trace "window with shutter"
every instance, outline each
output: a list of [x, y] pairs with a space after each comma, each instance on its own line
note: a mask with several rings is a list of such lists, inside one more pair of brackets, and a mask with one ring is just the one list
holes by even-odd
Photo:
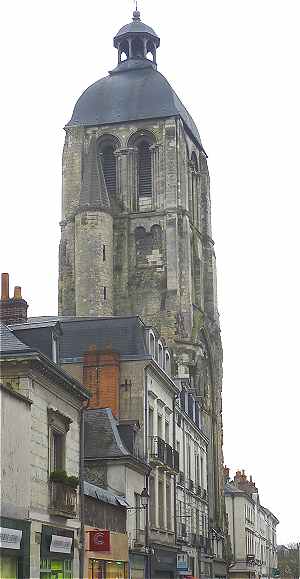
[[116, 192], [116, 158], [114, 154], [114, 148], [112, 145], [108, 145], [101, 150], [102, 157], [101, 155], [102, 166], [106, 185], [108, 193], [115, 194]]
[[138, 147], [138, 192], [140, 197], [152, 195], [152, 179], [151, 158], [150, 145], [147, 141], [142, 141]]

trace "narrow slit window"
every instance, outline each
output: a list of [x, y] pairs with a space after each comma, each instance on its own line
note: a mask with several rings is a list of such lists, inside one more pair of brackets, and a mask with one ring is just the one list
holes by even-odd
[[107, 298], [107, 289], [105, 285], [103, 288], [103, 297], [105, 301]]
[[103, 254], [103, 261], [106, 261], [106, 247], [107, 246], [103, 245], [102, 256]]

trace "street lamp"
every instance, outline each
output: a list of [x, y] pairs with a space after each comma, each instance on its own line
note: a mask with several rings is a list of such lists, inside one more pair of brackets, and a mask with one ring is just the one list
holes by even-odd
[[146, 509], [148, 508], [150, 496], [148, 490], [145, 488], [144, 487], [141, 493], [141, 504], [144, 509]]
[[149, 505], [150, 495], [148, 490], [145, 486], [142, 491], [140, 496], [141, 500], [141, 507], [127, 507], [128, 511], [132, 510], [137, 511], [144, 510], [145, 514], [145, 575], [145, 579], [151, 579], [151, 569], [150, 554], [151, 556], [149, 545]]
[[145, 548], [146, 560], [145, 575], [145, 579], [151, 579], [151, 568], [149, 548], [149, 503], [150, 497], [148, 489], [145, 487], [141, 493], [141, 503], [145, 511]]

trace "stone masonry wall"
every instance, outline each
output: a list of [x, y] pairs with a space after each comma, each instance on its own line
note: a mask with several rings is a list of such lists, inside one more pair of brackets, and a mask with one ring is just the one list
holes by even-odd
[[113, 226], [111, 214], [98, 211], [87, 211], [76, 214], [75, 221], [75, 267], [76, 275], [75, 279], [76, 313], [77, 316], [99, 316], [112, 315], [113, 309]]

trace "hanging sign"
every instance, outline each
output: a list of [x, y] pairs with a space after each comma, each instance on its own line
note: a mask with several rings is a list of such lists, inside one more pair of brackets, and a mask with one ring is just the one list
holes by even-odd
[[90, 531], [89, 533], [90, 537], [89, 544], [89, 550], [92, 551], [101, 551], [106, 552], [110, 551], [110, 531], [105, 530], [101, 531], [99, 530], [95, 530], [97, 531]]
[[70, 537], [54, 535], [51, 536], [50, 552], [59, 553], [71, 553], [73, 539]]
[[0, 527], [0, 546], [1, 548], [12, 549], [20, 549], [22, 536], [22, 530], [13, 529], [2, 527]]

